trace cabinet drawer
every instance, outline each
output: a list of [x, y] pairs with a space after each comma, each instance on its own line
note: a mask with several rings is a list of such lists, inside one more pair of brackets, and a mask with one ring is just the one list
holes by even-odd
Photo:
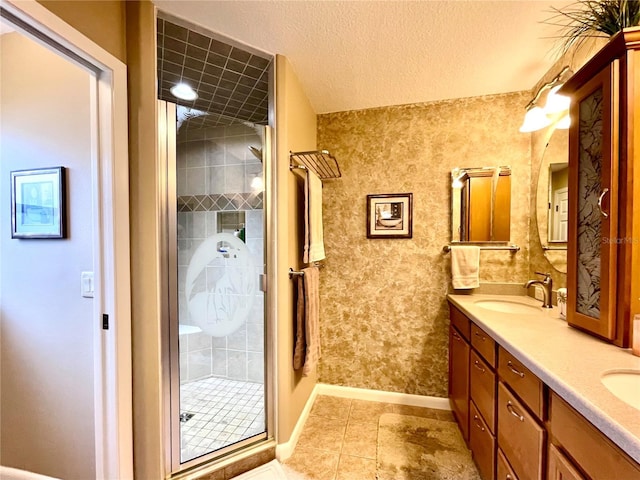
[[496, 365], [496, 345], [494, 340], [479, 327], [472, 323], [471, 326], [471, 344], [480, 354], [487, 363], [494, 369]]
[[543, 391], [544, 393], [543, 383], [529, 370], [525, 367], [508, 352], [504, 348], [499, 348], [499, 363], [498, 372], [501, 380], [505, 382], [520, 398], [541, 421], [543, 418]]
[[497, 469], [496, 478], [498, 480], [518, 480], [518, 478], [513, 471], [507, 461], [502, 451], [498, 447], [497, 460]]
[[469, 341], [470, 335], [470, 320], [459, 310], [451, 304], [449, 304], [450, 310], [450, 321], [451, 325], [454, 325], [466, 340]]
[[615, 478], [630, 480], [640, 480], [640, 465], [615, 445], [603, 434], [556, 394], [552, 392], [550, 407], [550, 428], [551, 434], [563, 448], [575, 461], [587, 475], [594, 480], [607, 479], [611, 478], [612, 472], [615, 472]]
[[483, 359], [473, 350], [471, 350], [470, 359], [470, 394], [484, 420], [492, 433], [495, 433], [495, 405], [496, 375]]
[[452, 409], [465, 441], [468, 442], [469, 408], [469, 369], [470, 347], [456, 328], [450, 325], [449, 352], [449, 396]]
[[483, 480], [493, 480], [495, 472], [495, 457], [496, 447], [495, 438], [487, 426], [477, 409], [476, 405], [472, 401], [470, 404], [470, 437], [469, 444], [472, 451], [473, 457]]
[[549, 445], [548, 470], [547, 480], [587, 480], [573, 465], [570, 460], [565, 457], [560, 450], [552, 444]]
[[502, 383], [498, 382], [498, 404], [497, 408], [498, 422], [498, 444], [504, 453], [513, 470], [520, 480], [542, 480], [544, 474], [543, 467], [543, 462], [545, 435], [545, 431], [528, 412], [510, 391]]

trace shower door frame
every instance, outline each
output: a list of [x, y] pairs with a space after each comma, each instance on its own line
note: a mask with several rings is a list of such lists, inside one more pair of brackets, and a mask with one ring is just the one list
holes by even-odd
[[263, 207], [264, 281], [260, 282], [264, 293], [264, 366], [265, 432], [185, 462], [181, 462], [180, 400], [179, 317], [177, 273], [177, 197], [176, 158], [177, 146], [176, 135], [176, 104], [158, 99], [158, 146], [160, 191], [165, 193], [160, 199], [162, 215], [161, 222], [161, 277], [165, 294], [162, 298], [162, 343], [165, 347], [162, 360], [163, 369], [165, 459], [166, 471], [174, 476], [188, 469], [208, 469], [212, 466], [217, 467], [231, 459], [235, 453], [243, 453], [250, 447], [260, 448], [275, 445], [274, 435], [275, 415], [275, 329], [271, 313], [276, 289], [266, 287], [271, 284], [268, 266], [274, 264], [274, 241], [269, 241], [275, 231], [274, 224], [275, 216], [271, 202], [273, 135], [273, 128], [264, 125], [263, 146], [263, 177], [265, 189], [263, 193]]

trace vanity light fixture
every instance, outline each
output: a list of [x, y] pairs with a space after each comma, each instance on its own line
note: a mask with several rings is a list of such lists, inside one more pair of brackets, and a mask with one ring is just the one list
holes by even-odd
[[533, 105], [528, 108], [522, 125], [519, 130], [520, 132], [524, 133], [536, 131], [548, 126], [551, 122], [542, 107]]
[[555, 125], [556, 130], [557, 129], [567, 129], [570, 127], [571, 121], [570, 116], [568, 113], [560, 119]]
[[[564, 75], [571, 70], [566, 65], [551, 81], [546, 83], [539, 88], [536, 94], [526, 107], [526, 114], [522, 125], [518, 131], [525, 133], [539, 130], [551, 124], [552, 120], [549, 115], [554, 116], [568, 109], [570, 104], [570, 98], [557, 93], [563, 84], [561, 80]], [[537, 104], [543, 92], [550, 89], [546, 101], [544, 108]], [[567, 114], [567, 121], [563, 116], [561, 121], [564, 122], [570, 121]]]
[[171, 94], [180, 99], [187, 101], [191, 101], [197, 99], [198, 95], [192, 87], [185, 83], [178, 83], [170, 89]]

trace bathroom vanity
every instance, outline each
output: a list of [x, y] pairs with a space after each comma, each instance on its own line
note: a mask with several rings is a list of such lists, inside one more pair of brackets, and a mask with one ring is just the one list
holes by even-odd
[[610, 391], [603, 380], [617, 372], [640, 371], [640, 359], [626, 350], [607, 343], [569, 326], [559, 315], [558, 309], [541, 309], [540, 302], [528, 297], [496, 295], [449, 295], [450, 313], [450, 349], [449, 394], [454, 414], [483, 479], [517, 480], [570, 479], [640, 479], [640, 398], [634, 408], [634, 397], [623, 400]]

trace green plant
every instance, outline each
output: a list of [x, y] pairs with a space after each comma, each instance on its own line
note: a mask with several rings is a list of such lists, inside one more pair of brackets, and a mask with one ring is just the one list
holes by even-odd
[[562, 32], [559, 38], [563, 39], [562, 48], [563, 53], [573, 46], [578, 46], [588, 38], [595, 37], [611, 36], [627, 27], [638, 26], [640, 22], [640, 1], [636, 0], [580, 0], [563, 9], [552, 7], [551, 12], [556, 14], [542, 23], [561, 27]]

